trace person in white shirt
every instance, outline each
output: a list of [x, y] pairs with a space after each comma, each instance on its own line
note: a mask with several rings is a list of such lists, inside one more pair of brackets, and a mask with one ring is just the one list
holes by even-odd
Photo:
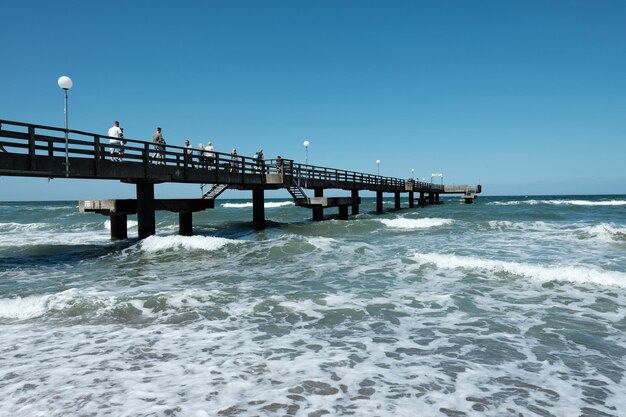
[[123, 133], [119, 126], [119, 122], [115, 121], [112, 127], [108, 131], [109, 140], [111, 157], [112, 161], [120, 161], [123, 154], [123, 144], [121, 138], [123, 137]]
[[214, 163], [215, 157], [214, 148], [212, 144], [213, 143], [209, 141], [206, 147], [204, 148], [205, 152], [205, 161], [209, 170], [215, 169], [214, 168]]
[[189, 165], [193, 168], [195, 168], [195, 165], [193, 161], [193, 154], [194, 150], [190, 144], [190, 140], [185, 140], [184, 153], [184, 159], [187, 165]]

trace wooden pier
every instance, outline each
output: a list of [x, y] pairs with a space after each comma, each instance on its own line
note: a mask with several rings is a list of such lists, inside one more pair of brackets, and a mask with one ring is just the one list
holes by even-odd
[[[439, 194], [467, 194], [468, 187], [464, 189], [417, 181], [297, 163], [289, 159], [271, 159], [262, 161], [246, 156], [233, 157], [229, 154], [214, 152], [214, 159], [199, 158], [194, 148], [192, 156], [187, 153], [188, 149], [179, 146], [165, 145], [158, 149], [149, 141], [126, 139], [124, 145], [109, 145], [109, 138], [98, 134], [19, 122], [0, 120], [0, 175], [14, 176], [103, 180], [116, 180], [135, 185], [137, 198], [129, 200], [87, 200], [79, 202], [81, 211], [101, 213], [111, 217], [111, 235], [114, 240], [127, 238], [126, 225], [128, 214], [137, 214], [139, 239], [155, 234], [155, 210], [167, 210], [179, 213], [181, 235], [192, 234], [192, 213], [214, 207], [214, 200], [227, 189], [248, 190], [252, 192], [253, 210], [253, 224], [257, 227], [265, 227], [264, 194], [266, 190], [286, 189], [292, 196], [296, 205], [311, 209], [313, 221], [323, 220], [324, 209], [338, 207], [340, 219], [348, 219], [348, 209], [354, 215], [359, 213], [360, 191], [371, 191], [376, 193], [376, 213], [383, 213], [383, 193], [394, 193], [394, 209], [401, 209], [401, 194], [406, 193], [408, 197], [408, 207], [413, 208], [416, 200], [420, 206], [440, 203]], [[154, 198], [154, 185], [167, 182], [209, 184], [213, 186], [198, 199], [159, 200]], [[349, 191], [350, 197], [323, 197], [326, 189], [339, 189]], [[123, 151], [121, 161], [112, 161], [111, 150]], [[471, 203], [476, 193], [481, 193], [481, 185], [472, 189]]]

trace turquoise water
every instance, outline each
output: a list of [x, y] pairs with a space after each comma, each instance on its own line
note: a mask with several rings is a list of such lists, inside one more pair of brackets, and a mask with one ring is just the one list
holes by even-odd
[[129, 217], [129, 240], [110, 242], [107, 216], [78, 213], [77, 202], [0, 202], [0, 416], [102, 415], [107, 416], [315, 416], [330, 415], [383, 416], [626, 416], [626, 196], [544, 196], [540, 197], [481, 197], [471, 206], [449, 198], [443, 205], [392, 211], [393, 201], [386, 201], [384, 215], [374, 215], [374, 199], [364, 199], [360, 214], [348, 221], [337, 220], [335, 211], [327, 210], [327, 222], [311, 223], [311, 211], [293, 206], [287, 199], [266, 202], [267, 229], [253, 230], [251, 203], [240, 200], [217, 200], [216, 209], [194, 214], [194, 237], [178, 237], [177, 214], [157, 213], [157, 235], [140, 242], [136, 238], [136, 219]]

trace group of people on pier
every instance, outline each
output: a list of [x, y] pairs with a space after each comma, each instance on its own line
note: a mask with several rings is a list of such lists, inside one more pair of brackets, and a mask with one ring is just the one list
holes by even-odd
[[[185, 139], [183, 150], [184, 161], [187, 165], [193, 168], [201, 168], [211, 170], [215, 169], [217, 159], [215, 150], [211, 141], [205, 145], [201, 142], [195, 150], [191, 145], [189, 139]], [[108, 131], [111, 160], [117, 162], [122, 161], [125, 150], [125, 146], [127, 142], [124, 138], [123, 128], [119, 127], [119, 122], [115, 121], [112, 126]], [[160, 127], [157, 128], [152, 137], [153, 154], [150, 157], [150, 162], [159, 165], [165, 165], [165, 153], [166, 143]], [[230, 159], [227, 163], [227, 171], [232, 172], [239, 172], [239, 168], [241, 160], [235, 147], [230, 154]], [[256, 168], [260, 170], [263, 165], [264, 156], [263, 149], [259, 149], [255, 154], [256, 164]]]

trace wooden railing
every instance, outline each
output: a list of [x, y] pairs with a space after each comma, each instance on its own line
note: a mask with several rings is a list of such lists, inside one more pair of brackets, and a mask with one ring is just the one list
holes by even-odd
[[[189, 153], [189, 148], [167, 144], [159, 145], [148, 141], [124, 138], [122, 146], [109, 143], [112, 138], [98, 134], [68, 129], [67, 152], [69, 158], [93, 159], [97, 167], [99, 161], [111, 160], [115, 152], [123, 152], [118, 163], [132, 163], [190, 169], [212, 171], [216, 173], [236, 173], [242, 175], [260, 175], [281, 173], [285, 176], [294, 178], [301, 187], [321, 186], [394, 191], [405, 190], [406, 185], [412, 181], [397, 178], [311, 165], [296, 163], [289, 159], [272, 159], [260, 161], [252, 157], [215, 152], [210, 156], [196, 148]], [[66, 156], [65, 129], [61, 128], [12, 121], [0, 120], [0, 152], [27, 155], [33, 160], [35, 156], [62, 157]], [[411, 187], [414, 191], [441, 192], [445, 186], [417, 181]], [[21, 176], [28, 176], [28, 172], [23, 172]]]

